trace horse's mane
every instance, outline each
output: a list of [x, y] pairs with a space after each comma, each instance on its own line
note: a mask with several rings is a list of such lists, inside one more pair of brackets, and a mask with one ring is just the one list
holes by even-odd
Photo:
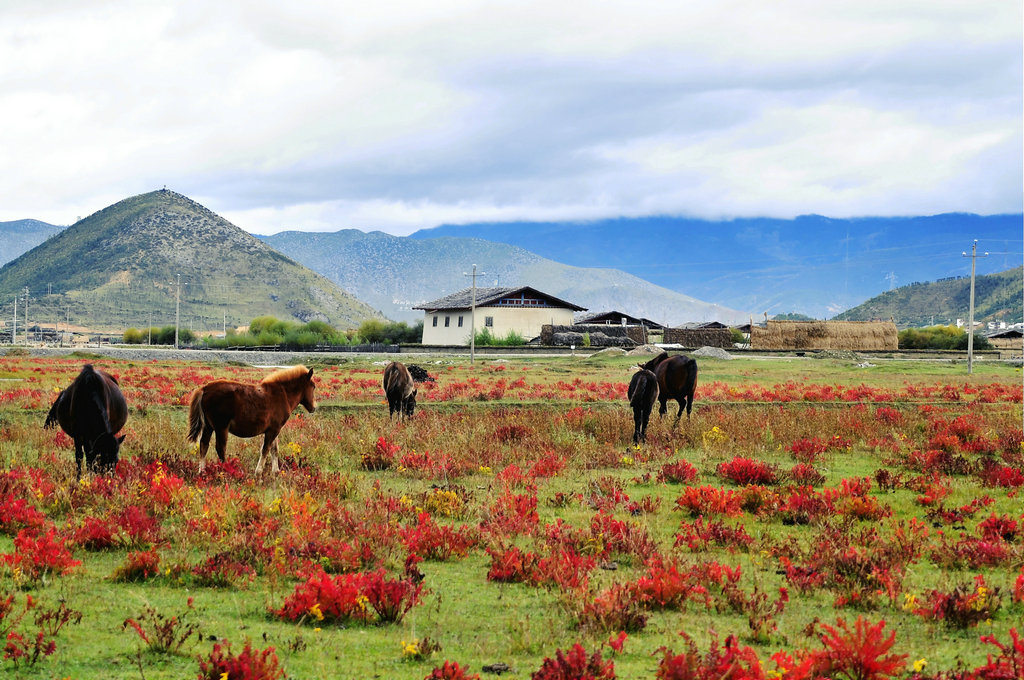
[[656, 366], [670, 357], [667, 352], [663, 351], [658, 355], [644, 364], [639, 366], [644, 369], [651, 370]]
[[291, 367], [278, 370], [268, 375], [261, 380], [261, 384], [290, 382], [309, 372], [309, 369], [303, 365], [298, 365]]

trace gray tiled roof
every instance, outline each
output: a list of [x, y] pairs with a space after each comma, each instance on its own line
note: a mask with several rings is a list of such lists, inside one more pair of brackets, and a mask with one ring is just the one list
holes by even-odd
[[[476, 306], [484, 306], [508, 295], [525, 291], [530, 291], [541, 297], [545, 298], [555, 305], [581, 311], [586, 309], [526, 286], [518, 287], [476, 287]], [[413, 309], [426, 310], [442, 310], [469, 309], [472, 304], [472, 288], [467, 288], [432, 301], [413, 306]]]

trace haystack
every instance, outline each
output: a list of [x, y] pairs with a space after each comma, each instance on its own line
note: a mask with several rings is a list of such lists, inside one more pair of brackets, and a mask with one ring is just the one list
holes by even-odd
[[769, 320], [764, 328], [755, 326], [751, 329], [750, 348], [762, 350], [841, 350], [864, 351], [868, 350], [893, 351], [898, 349], [897, 329], [893, 322], [872, 321], [868, 322], [840, 321], [783, 321]]

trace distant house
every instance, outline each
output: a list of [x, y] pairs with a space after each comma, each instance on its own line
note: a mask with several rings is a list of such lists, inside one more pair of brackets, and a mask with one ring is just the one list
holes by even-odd
[[647, 318], [637, 317], [617, 311], [607, 311], [609, 312], [593, 313], [578, 316], [575, 323], [578, 325], [603, 325], [626, 326], [642, 326], [648, 329], [662, 329], [664, 326]]
[[529, 287], [489, 287], [476, 289], [475, 323], [471, 321], [472, 289], [468, 288], [438, 299], [413, 307], [425, 312], [422, 343], [428, 345], [469, 345], [471, 329], [474, 324], [477, 332], [486, 329], [495, 337], [504, 337], [512, 330], [528, 341], [539, 335], [544, 324], [572, 325], [574, 312], [587, 309]]
[[1011, 351], [1022, 351], [1022, 328], [1018, 326], [1015, 327], [1005, 328], [986, 333], [986, 336], [992, 345], [997, 349]]

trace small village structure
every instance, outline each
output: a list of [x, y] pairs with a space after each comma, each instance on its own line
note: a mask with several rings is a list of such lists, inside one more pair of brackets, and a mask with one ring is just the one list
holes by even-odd
[[650, 330], [664, 330], [664, 325], [643, 317], [636, 317], [622, 312], [614, 311], [577, 315], [575, 323], [579, 325], [596, 325], [631, 326], [644, 327]]
[[1012, 356], [1020, 356], [1024, 348], [1022, 337], [1024, 334], [1020, 325], [1017, 325], [1013, 327], [991, 330], [985, 334], [987, 338], [993, 347]]
[[791, 321], [767, 320], [764, 326], [752, 326], [751, 331], [751, 348], [757, 350], [838, 350], [861, 351], [896, 351], [898, 347], [898, 334], [896, 326], [892, 321]]
[[[573, 314], [587, 309], [529, 287], [520, 287], [483, 287], [475, 289], [476, 301], [475, 314], [472, 314], [473, 288], [467, 288], [438, 299], [413, 307], [425, 312], [422, 343], [426, 345], [469, 345], [473, 326], [477, 332], [487, 329], [495, 338], [503, 338], [511, 331], [518, 333], [527, 341], [539, 336], [544, 325], [573, 325]], [[470, 319], [475, 315], [475, 322]]]
[[733, 349], [733, 334], [729, 327], [717, 321], [701, 323], [686, 323], [673, 328], [667, 328], [664, 332], [664, 344], [676, 344], [686, 347], [716, 347], [726, 349]]

